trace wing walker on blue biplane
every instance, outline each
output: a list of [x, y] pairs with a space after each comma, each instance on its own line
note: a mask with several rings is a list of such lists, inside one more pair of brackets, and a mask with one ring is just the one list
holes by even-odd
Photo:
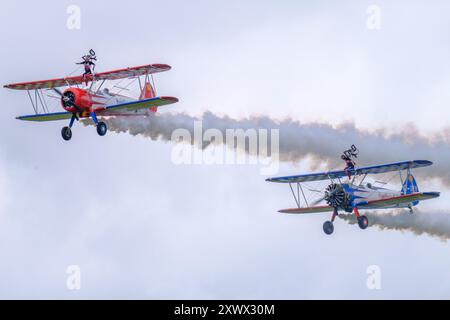
[[[334, 230], [334, 222], [340, 211], [354, 213], [361, 229], [366, 229], [369, 224], [368, 218], [360, 213], [360, 210], [371, 209], [375, 210], [380, 209], [407, 208], [413, 214], [413, 207], [418, 205], [420, 201], [436, 198], [440, 196], [440, 192], [420, 192], [411, 170], [432, 165], [432, 161], [422, 160], [416, 160], [361, 167], [357, 167], [354, 160], [357, 156], [358, 151], [354, 144], [349, 150], [345, 151], [341, 158], [345, 161], [347, 167], [343, 170], [270, 178], [265, 181], [289, 184], [296, 204], [295, 208], [279, 210], [280, 213], [295, 214], [302, 214], [328, 212], [332, 213], [331, 219], [323, 224], [323, 229], [326, 234], [332, 234]], [[368, 175], [376, 175], [390, 172], [398, 172], [402, 187], [400, 191], [393, 190], [370, 183], [364, 183]], [[322, 197], [309, 204], [302, 184], [317, 181], [324, 181], [329, 180], [330, 182], [326, 188], [320, 191]], [[301, 206], [301, 197], [301, 193], [305, 205]], [[347, 183], [342, 181], [348, 177]], [[323, 201], [325, 205], [318, 205]]]
[[[42, 122], [60, 120], [69, 120], [69, 125], [62, 128], [61, 132], [63, 139], [67, 141], [72, 138], [72, 127], [75, 121], [85, 118], [92, 119], [100, 136], [104, 136], [107, 132], [107, 125], [101, 119], [114, 116], [144, 116], [156, 112], [158, 107], [178, 102], [178, 98], [167, 96], [157, 96], [154, 87], [153, 74], [168, 71], [172, 68], [165, 64], [151, 64], [98, 73], [94, 73], [95, 63], [97, 59], [94, 51], [90, 50], [88, 55], [83, 56], [83, 61], [78, 63], [84, 65], [84, 74], [62, 78], [10, 84], [3, 86], [7, 89], [26, 90], [35, 114], [16, 117], [21, 120]], [[137, 80], [140, 88], [140, 94], [138, 98], [130, 97], [116, 93], [107, 88], [102, 88], [106, 81], [127, 80], [133, 81]], [[64, 112], [50, 113], [45, 96], [60, 99]], [[48, 95], [49, 90], [56, 93], [57, 97]], [[121, 87], [116, 85], [112, 88], [120, 88], [127, 91], [127, 86]]]

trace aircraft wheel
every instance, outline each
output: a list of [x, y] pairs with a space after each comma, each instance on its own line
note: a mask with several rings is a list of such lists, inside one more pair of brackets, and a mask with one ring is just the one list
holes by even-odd
[[332, 222], [330, 221], [326, 221], [323, 225], [323, 230], [327, 235], [331, 235], [332, 234], [334, 230], [334, 226]]
[[67, 141], [71, 140], [72, 136], [72, 132], [70, 128], [71, 127], [63, 127], [61, 131], [62, 138], [66, 141]]
[[369, 224], [368, 219], [365, 215], [362, 215], [358, 220], [358, 224], [361, 229], [365, 229], [367, 228]]
[[104, 136], [107, 132], [107, 125], [103, 122], [99, 122], [97, 125], [97, 132], [100, 136]]

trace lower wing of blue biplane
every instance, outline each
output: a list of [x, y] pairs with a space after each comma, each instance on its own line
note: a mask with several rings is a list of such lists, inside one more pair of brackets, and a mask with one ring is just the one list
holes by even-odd
[[[359, 203], [357, 206], [358, 209], [380, 209], [401, 208], [405, 208], [409, 206], [413, 202], [426, 200], [436, 198], [440, 196], [440, 192], [419, 192], [415, 193], [393, 197], [375, 200], [364, 203]], [[324, 212], [331, 212], [335, 209], [330, 206], [317, 206], [313, 207], [295, 208], [289, 209], [285, 209], [278, 211], [282, 213], [295, 214], [321, 213]]]

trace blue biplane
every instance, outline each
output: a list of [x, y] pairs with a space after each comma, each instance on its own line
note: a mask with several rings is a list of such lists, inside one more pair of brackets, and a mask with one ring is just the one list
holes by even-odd
[[[350, 170], [352, 177], [348, 182], [341, 182], [348, 176], [349, 170], [341, 170], [317, 173], [271, 178], [267, 179], [268, 182], [283, 183], [289, 184], [297, 206], [296, 208], [279, 210], [280, 213], [301, 214], [325, 212], [332, 212], [331, 221], [326, 221], [323, 225], [323, 229], [326, 234], [332, 234], [334, 230], [333, 223], [340, 210], [355, 214], [360, 228], [365, 230], [369, 224], [367, 216], [359, 214], [359, 210], [370, 209], [407, 208], [413, 213], [413, 209], [420, 201], [440, 197], [440, 192], [420, 192], [415, 179], [410, 170], [432, 165], [432, 161], [420, 160], [415, 160], [372, 166], [355, 168]], [[369, 183], [364, 183], [368, 174], [378, 174], [398, 171], [403, 188], [399, 191], [392, 190]], [[322, 197], [309, 205], [301, 183], [329, 180], [332, 182], [322, 192]], [[300, 192], [307, 206], [300, 206]], [[321, 201], [326, 203], [323, 205], [319, 205]], [[406, 170], [406, 176], [401, 175]], [[296, 193], [292, 185], [296, 186]]]

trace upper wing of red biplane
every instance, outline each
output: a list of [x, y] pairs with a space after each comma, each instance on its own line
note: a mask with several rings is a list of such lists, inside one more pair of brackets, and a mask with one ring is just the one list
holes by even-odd
[[[106, 107], [107, 108], [100, 108], [96, 110], [97, 115], [101, 116], [133, 115], [136, 112], [140, 110], [153, 108], [175, 103], [178, 102], [178, 99], [173, 97], [157, 97], [153, 98], [130, 102]], [[37, 114], [17, 117], [18, 120], [35, 121], [42, 122], [69, 119], [72, 117], [72, 113], [66, 112], [59, 112], [55, 113]]]
[[[432, 161], [422, 160], [415, 160], [411, 161], [408, 161], [386, 164], [365, 167], [361, 167], [349, 170], [352, 175], [373, 174], [378, 174], [383, 173], [403, 170], [416, 168], [428, 166], [432, 165]], [[338, 171], [333, 171], [317, 173], [299, 175], [280, 177], [270, 178], [265, 181], [271, 182], [282, 183], [298, 183], [303, 182], [318, 181], [322, 180], [342, 178], [347, 176], [347, 172], [343, 170], [336, 170]]]
[[[411, 203], [417, 201], [421, 201], [436, 198], [440, 196], [439, 192], [419, 192], [415, 193], [382, 199], [375, 200], [364, 203], [358, 204], [358, 209], [373, 209], [392, 208], [398, 206], [406, 206]], [[317, 213], [326, 212], [333, 212], [333, 207], [326, 205], [324, 206], [307, 207], [299, 208], [285, 209], [278, 211], [282, 213], [295, 214]]]
[[[162, 72], [170, 70], [171, 66], [164, 64], [153, 64], [141, 66], [121, 69], [105, 72], [95, 74], [95, 81], [108, 80], [115, 80], [134, 77]], [[79, 76], [75, 76], [63, 78], [19, 83], [4, 85], [5, 88], [19, 90], [25, 90], [46, 89], [81, 84], [85, 81], [80, 74]]]

